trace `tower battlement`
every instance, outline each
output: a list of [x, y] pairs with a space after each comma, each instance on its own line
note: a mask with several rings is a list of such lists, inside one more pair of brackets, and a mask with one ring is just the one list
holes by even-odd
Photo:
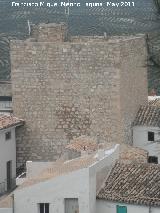
[[64, 42], [66, 38], [67, 34], [67, 28], [65, 24], [63, 23], [58, 24], [54, 23], [50, 23], [48, 24], [43, 24], [35, 25], [31, 25], [31, 38], [33, 38], [38, 42]]

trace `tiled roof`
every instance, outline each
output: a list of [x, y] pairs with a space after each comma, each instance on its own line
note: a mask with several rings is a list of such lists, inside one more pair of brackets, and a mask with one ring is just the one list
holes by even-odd
[[120, 202], [132, 204], [147, 205], [156, 206], [160, 206], [160, 165], [152, 164], [139, 164], [134, 163], [126, 164], [117, 162], [113, 168], [109, 176], [106, 180], [105, 184], [101, 189], [97, 195], [98, 200], [99, 199], [103, 199], [109, 201]]
[[[147, 151], [137, 147], [134, 147], [128, 144], [120, 144], [119, 149], [119, 161], [127, 163], [133, 162], [146, 163], [148, 160], [148, 153]], [[114, 147], [115, 145], [115, 143], [106, 143], [104, 144], [99, 144], [100, 147], [104, 147], [104, 149], [110, 149]]]
[[148, 153], [147, 151], [137, 147], [134, 147], [130, 145], [125, 144], [121, 144], [120, 147], [120, 156], [119, 161], [127, 163], [134, 162], [143, 163], [147, 163], [148, 159]]
[[139, 109], [134, 122], [134, 126], [138, 125], [142, 125], [151, 126], [160, 127], [160, 100], [158, 99], [150, 101], [148, 103], [140, 107], [140, 109]]
[[158, 98], [153, 99], [155, 100], [150, 100], [149, 99], [148, 104], [152, 106], [156, 106], [160, 107], [160, 99]]
[[[79, 152], [84, 151], [84, 148], [86, 151], [93, 152], [95, 151], [99, 148], [106, 149], [110, 149], [112, 148], [117, 144], [113, 143], [99, 143], [98, 145], [94, 139], [87, 136], [82, 136], [75, 139], [69, 144], [66, 147], [67, 149]], [[129, 161], [136, 162], [147, 162], [148, 154], [148, 152], [142, 149], [125, 144], [120, 144], [120, 160], [122, 161], [131, 162]]]
[[76, 152], [87, 151], [96, 151], [98, 149], [98, 145], [93, 138], [85, 136], [81, 136], [77, 138], [75, 138], [75, 139], [71, 141], [71, 143], [66, 146], [66, 149], [73, 150], [78, 151]]
[[[134, 147], [128, 144], [120, 144], [119, 149], [119, 161], [127, 163], [133, 162], [137, 162], [146, 163], [148, 159], [148, 153], [147, 151], [137, 147]], [[112, 149], [115, 145], [115, 143], [106, 143], [102, 144], [99, 144], [99, 147], [103, 147], [105, 149]]]
[[96, 155], [85, 155], [87, 156], [82, 156], [82, 157], [71, 160], [70, 161], [62, 162], [53, 163], [53, 166], [51, 166], [43, 171], [42, 172], [38, 177], [32, 178], [29, 179], [22, 184], [18, 189], [22, 189], [22, 188], [30, 186], [35, 184], [38, 183], [49, 180], [50, 179], [63, 175], [67, 174], [74, 171], [81, 169], [86, 168], [91, 165], [98, 160], [94, 157]]
[[11, 115], [0, 115], [0, 130], [8, 128], [13, 126], [20, 125], [24, 124], [24, 121], [21, 119], [14, 117]]

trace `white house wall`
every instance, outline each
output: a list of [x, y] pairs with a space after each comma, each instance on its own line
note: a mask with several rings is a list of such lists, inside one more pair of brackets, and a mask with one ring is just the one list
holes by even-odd
[[[96, 213], [96, 174], [89, 173], [89, 207], [90, 211], [88, 212], [92, 213]], [[82, 212], [81, 212], [79, 213], [84, 213]]]
[[27, 161], [26, 164], [26, 177], [29, 178], [33, 178], [34, 176], [38, 176], [43, 170], [50, 166], [54, 164], [56, 162], [37, 162]]
[[127, 208], [127, 213], [158, 213], [160, 212], [160, 208], [151, 207], [150, 211], [149, 208], [149, 206], [137, 205], [132, 205], [124, 203], [124, 204], [122, 203], [110, 202], [103, 200], [97, 200], [96, 205], [96, 210], [97, 212], [95, 213], [117, 213], [116, 208], [117, 204], [118, 205], [126, 206]]
[[28, 213], [38, 213], [38, 203], [50, 203], [50, 212], [61, 213], [65, 212], [64, 211], [64, 198], [78, 198], [79, 200], [79, 208], [80, 212], [85, 213], [91, 213], [89, 210], [89, 174], [88, 169], [83, 169], [76, 172], [73, 172], [67, 175], [61, 176], [48, 181], [31, 186], [20, 190], [16, 190], [14, 194], [15, 194], [15, 213]]
[[13, 213], [13, 212], [12, 208], [0, 208], [0, 213]]
[[[151, 213], [160, 213], [160, 207], [152, 207], [151, 209]], [[149, 211], [149, 213], [150, 213], [150, 212]]]
[[11, 111], [12, 107], [12, 101], [0, 101], [0, 110], [10, 109]]
[[[12, 161], [12, 177], [15, 178], [16, 176], [16, 150], [15, 133], [15, 128], [11, 128], [13, 129], [8, 129], [1, 131], [0, 132], [0, 183], [6, 181], [6, 176], [7, 172], [6, 169], [6, 165], [7, 161]], [[7, 140], [5, 140], [5, 133], [9, 131], [11, 131], [11, 139]]]
[[[118, 143], [113, 149], [109, 150], [108, 149], [108, 155], [101, 159], [97, 162], [89, 167], [89, 192], [90, 190], [89, 200], [90, 212], [92, 213], [96, 213], [96, 194], [97, 190], [100, 185], [100, 180], [102, 185], [103, 182], [105, 178], [109, 174], [110, 170], [110, 169], [115, 163], [115, 162], [119, 157], [119, 147]], [[106, 154], [107, 152], [107, 151], [105, 152]], [[105, 177], [104, 176], [105, 173]]]
[[[160, 162], [160, 128], [156, 127], [139, 126], [135, 126], [134, 128], [133, 126], [133, 144], [135, 147], [139, 147], [144, 149], [148, 151], [150, 156], [157, 156], [158, 158], [159, 164]], [[159, 140], [159, 142], [156, 142], [148, 141], [148, 131], [151, 131], [155, 133], [155, 141]]]
[[72, 172], [66, 175], [56, 177], [50, 180], [43, 182], [14, 191], [15, 209], [15, 213], [21, 213], [23, 208], [23, 213], [38, 213], [38, 203], [50, 203], [50, 212], [59, 213], [64, 213], [64, 198], [79, 198], [79, 213], [96, 213], [96, 174], [101, 170], [111, 165], [115, 162], [119, 155], [119, 146], [116, 146], [112, 153], [110, 153], [102, 159], [98, 161], [94, 164], [87, 168], [81, 169], [77, 171]]

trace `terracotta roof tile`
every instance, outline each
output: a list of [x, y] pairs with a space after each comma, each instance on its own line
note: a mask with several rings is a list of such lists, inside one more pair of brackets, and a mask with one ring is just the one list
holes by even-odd
[[99, 199], [104, 199], [108, 201], [122, 202], [134, 204], [145, 205], [160, 206], [160, 165], [151, 164], [135, 163], [126, 164], [118, 162], [119, 163], [116, 163], [111, 172], [109, 176], [106, 180], [105, 184], [97, 195], [98, 200]]
[[85, 151], [96, 151], [98, 149], [98, 145], [93, 138], [85, 136], [81, 136], [77, 138], [75, 138], [75, 139], [71, 141], [71, 143], [66, 146], [66, 149], [78, 151], [78, 152]]
[[140, 109], [139, 109], [134, 122], [134, 126], [138, 125], [142, 125], [153, 126], [160, 127], [160, 101], [159, 99], [155, 99], [155, 100], [150, 101], [146, 104], [140, 107]]
[[148, 159], [148, 153], [147, 151], [137, 147], [134, 147], [130, 145], [125, 144], [121, 144], [120, 147], [120, 156], [119, 160], [122, 162], [128, 163], [133, 162], [143, 163], [147, 163]]
[[14, 117], [11, 115], [0, 115], [0, 130], [3, 129], [4, 129], [17, 125], [24, 124], [24, 121], [21, 119]]
[[[137, 147], [134, 147], [128, 144], [120, 144], [119, 149], [120, 153], [119, 154], [119, 161], [127, 163], [133, 162], [146, 163], [148, 160], [148, 153], [147, 151]], [[104, 144], [99, 144], [100, 147], [104, 147], [104, 149], [109, 149], [113, 148], [114, 145], [115, 147], [115, 143], [108, 143]]]
[[[112, 148], [117, 144], [113, 143], [103, 143], [97, 144], [94, 139], [89, 137], [83, 136], [82, 136], [75, 139], [69, 144], [66, 146], [66, 150], [67, 149], [79, 152], [84, 151], [84, 148], [85, 146], [85, 150], [90, 152], [91, 153], [95, 151], [99, 148], [106, 149], [110, 149]], [[120, 160], [122, 161], [131, 162], [129, 161], [136, 162], [147, 162], [148, 156], [148, 152], [140, 148], [134, 147], [130, 145], [124, 144], [120, 144]]]

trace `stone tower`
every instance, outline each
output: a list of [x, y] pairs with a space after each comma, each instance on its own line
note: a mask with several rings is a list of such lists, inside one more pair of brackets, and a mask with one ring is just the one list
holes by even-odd
[[105, 142], [128, 143], [132, 142], [131, 126], [137, 111], [140, 105], [147, 101], [147, 87], [146, 48], [145, 39], [143, 35], [124, 37], [114, 37], [110, 39], [102, 37], [73, 37], [68, 41], [64, 41], [66, 37], [66, 27], [62, 24], [40, 24], [34, 31], [33, 35], [34, 39], [29, 39], [25, 41], [11, 41], [11, 58], [13, 105], [14, 114], [19, 117], [23, 118], [27, 123], [19, 133], [17, 143], [17, 156], [18, 164], [24, 163], [27, 160], [54, 160], [58, 158], [63, 151], [65, 145], [72, 139], [81, 135], [89, 135], [93, 137], [98, 137]]

